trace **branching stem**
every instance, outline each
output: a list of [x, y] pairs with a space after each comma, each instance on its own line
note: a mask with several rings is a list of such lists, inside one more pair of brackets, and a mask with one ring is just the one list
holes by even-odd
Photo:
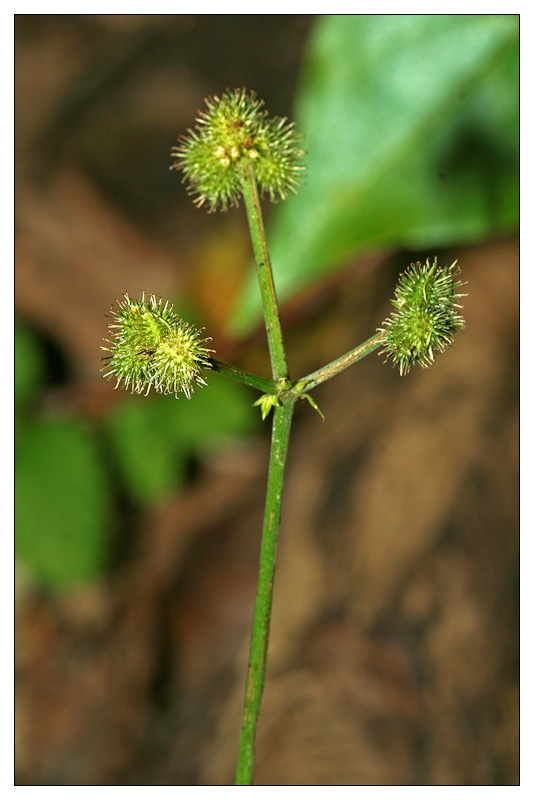
[[293, 389], [298, 392], [305, 393], [334, 376], [371, 353], [383, 344], [386, 336], [385, 333], [380, 332], [349, 352], [332, 362], [298, 381], [294, 384]]
[[209, 360], [210, 365], [213, 370], [230, 378], [233, 380], [265, 393], [276, 393], [277, 389], [277, 384], [272, 380], [263, 378], [239, 368], [232, 366], [211, 357]]
[[266, 241], [259, 197], [253, 167], [249, 163], [243, 182], [243, 192], [259, 282], [273, 376], [273, 381], [268, 381], [211, 359], [213, 368], [270, 395], [276, 395], [281, 403], [274, 405], [271, 449], [256, 601], [253, 622], [236, 779], [236, 785], [252, 785], [256, 729], [265, 679], [274, 581], [277, 541], [290, 430], [295, 402], [307, 392], [373, 351], [383, 342], [384, 334], [380, 333], [335, 361], [292, 385], [289, 379], [289, 373], [270, 261]]

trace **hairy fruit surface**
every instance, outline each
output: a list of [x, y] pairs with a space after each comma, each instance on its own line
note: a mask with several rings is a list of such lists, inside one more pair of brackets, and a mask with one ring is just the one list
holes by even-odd
[[425, 368], [432, 366], [437, 352], [442, 352], [452, 344], [454, 334], [465, 327], [465, 323], [459, 311], [461, 307], [457, 299], [467, 295], [458, 294], [456, 290], [465, 284], [459, 278], [459, 269], [456, 262], [443, 268], [439, 267], [436, 259], [431, 265], [428, 259], [424, 265], [418, 262], [409, 266], [399, 279], [392, 302], [395, 310], [378, 330], [385, 334], [385, 345], [382, 351], [393, 364], [399, 367], [401, 376], [407, 374], [414, 362]]
[[299, 162], [304, 154], [299, 145], [302, 137], [296, 132], [294, 124], [283, 118], [269, 118], [262, 101], [252, 92], [247, 93], [245, 89], [227, 90], [220, 98], [216, 96], [205, 99], [207, 110], [199, 114], [196, 128], [180, 138], [178, 145], [170, 153], [176, 159], [171, 168], [181, 169], [189, 185], [189, 192], [195, 196], [196, 206], [206, 206], [211, 211], [237, 205], [242, 192], [241, 187], [247, 171], [252, 167], [262, 193], [268, 193], [273, 201], [279, 198], [285, 199], [288, 192], [296, 192], [300, 182], [300, 175], [304, 168]]
[[168, 302], [158, 301], [153, 294], [146, 301], [144, 292], [138, 301], [131, 300], [127, 294], [112, 310], [113, 320], [109, 325], [111, 337], [101, 349], [109, 353], [103, 358], [105, 377], [116, 376], [116, 388], [121, 384], [132, 392], [148, 394], [151, 388], [160, 393], [178, 396], [181, 392], [189, 399], [196, 385], [207, 385], [202, 375], [202, 371], [210, 367], [209, 355], [211, 351], [204, 346], [210, 340], [202, 337], [202, 331], [181, 319]]

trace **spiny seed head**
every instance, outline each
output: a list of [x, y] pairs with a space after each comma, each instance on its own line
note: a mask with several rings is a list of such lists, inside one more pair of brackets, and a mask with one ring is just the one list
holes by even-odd
[[293, 123], [278, 117], [269, 119], [262, 100], [258, 100], [254, 92], [247, 93], [245, 89], [226, 90], [220, 99], [216, 96], [205, 99], [207, 111], [200, 112], [195, 130], [189, 130], [188, 135], [180, 138], [178, 145], [170, 153], [176, 159], [171, 168], [181, 169], [189, 185], [189, 192], [196, 196], [194, 202], [199, 207], [205, 205], [212, 211], [238, 205], [242, 183], [248, 166], [252, 164], [261, 192], [269, 194], [272, 201], [285, 198], [288, 192], [296, 192], [301, 182], [301, 172], [305, 169], [299, 162], [305, 152], [300, 148], [301, 137], [297, 132]]
[[189, 399], [196, 385], [207, 385], [202, 376], [202, 371], [210, 367], [209, 356], [210, 350], [204, 346], [210, 340], [202, 337], [202, 332], [180, 318], [169, 303], [159, 300], [153, 295], [146, 301], [144, 292], [136, 302], [127, 295], [110, 310], [113, 316], [109, 328], [111, 337], [101, 349], [109, 353], [101, 359], [105, 364], [102, 370], [107, 378], [114, 376], [117, 381], [115, 389], [121, 384], [132, 392], [148, 394], [151, 388], [160, 393], [177, 395], [181, 392]]
[[400, 370], [401, 375], [406, 375], [415, 362], [425, 369], [433, 364], [436, 352], [442, 352], [451, 345], [455, 333], [465, 327], [465, 322], [458, 310], [462, 307], [457, 301], [466, 294], [457, 294], [457, 289], [465, 284], [458, 277], [460, 271], [456, 261], [450, 266], [440, 268], [435, 259], [432, 265], [428, 259], [424, 265], [419, 262], [410, 265], [399, 279], [392, 304], [396, 309], [378, 330], [385, 334], [385, 345], [382, 351]]

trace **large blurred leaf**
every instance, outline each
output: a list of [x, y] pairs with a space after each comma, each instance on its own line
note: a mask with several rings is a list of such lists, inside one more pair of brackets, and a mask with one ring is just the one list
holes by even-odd
[[157, 502], [179, 487], [183, 478], [187, 459], [192, 455], [217, 446], [227, 438], [245, 435], [254, 430], [258, 421], [258, 414], [252, 407], [253, 397], [245, 388], [214, 373], [207, 375], [210, 387], [197, 390], [191, 399], [155, 396], [151, 397], [133, 397], [117, 408], [108, 421], [112, 447], [126, 487], [139, 502], [150, 504]]
[[[319, 18], [310, 40], [296, 103], [296, 118], [308, 151], [306, 186], [276, 209], [267, 232], [278, 294], [282, 299], [362, 251], [377, 248], [432, 248], [453, 243], [477, 241], [496, 232], [514, 230], [518, 219], [518, 15], [329, 15]], [[234, 330], [243, 333], [257, 320], [260, 308], [257, 288], [252, 278], [234, 319]]]
[[80, 421], [40, 421], [26, 427], [18, 442], [15, 469], [15, 493], [16, 553], [42, 582], [67, 585], [95, 577], [105, 569], [105, 555], [110, 529], [110, 498], [100, 457], [93, 438]]

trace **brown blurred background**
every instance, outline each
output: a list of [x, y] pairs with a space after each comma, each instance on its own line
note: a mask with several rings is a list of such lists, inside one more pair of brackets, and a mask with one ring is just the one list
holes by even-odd
[[[291, 446], [280, 540], [268, 673], [257, 745], [256, 784], [504, 785], [518, 783], [518, 245], [515, 236], [448, 251], [448, 261], [458, 258], [470, 293], [465, 305], [466, 330], [430, 371], [414, 370], [403, 380], [375, 354], [314, 392], [326, 423], [307, 405], [298, 409]], [[266, 376], [269, 370], [262, 326], [245, 341], [235, 341], [223, 332], [251, 258], [243, 210], [215, 216], [195, 209], [169, 163], [171, 145], [192, 123], [205, 96], [237, 85], [255, 89], [272, 114], [289, 115], [311, 16], [153, 15], [19, 15], [16, 23], [16, 313], [46, 345], [51, 375], [38, 400], [38, 408], [78, 414], [95, 426], [125, 398], [99, 375], [98, 351], [111, 302], [125, 292], [145, 291], [190, 303], [214, 339], [217, 357]], [[17, 573], [16, 782], [28, 785], [219, 785], [233, 782], [254, 594], [269, 441], [267, 424], [196, 461], [182, 488], [152, 508], [131, 507], [117, 491], [113, 566], [104, 577], [69, 590], [43, 589], [22, 566]], [[284, 305], [282, 313], [292, 374], [305, 375], [367, 338], [386, 315], [394, 279], [413, 254], [372, 253]]]

